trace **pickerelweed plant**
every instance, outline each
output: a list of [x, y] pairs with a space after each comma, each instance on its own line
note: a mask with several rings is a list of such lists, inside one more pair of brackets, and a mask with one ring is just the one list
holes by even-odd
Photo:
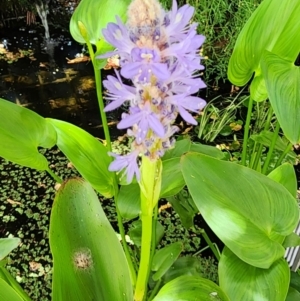
[[[69, 123], [49, 118], [44, 118], [29, 110], [4, 100], [0, 101], [0, 155], [7, 160], [40, 170], [46, 170], [58, 182], [62, 183], [54, 200], [50, 222], [49, 238], [53, 261], [52, 301], [76, 300], [89, 301], [96, 300], [157, 301], [180, 300], [240, 300], [247, 301], [260, 300], [285, 301], [289, 290], [290, 270], [284, 256], [286, 247], [299, 243], [299, 239], [293, 232], [299, 220], [299, 212], [296, 200], [296, 179], [292, 164], [283, 164], [266, 175], [240, 164], [225, 161], [223, 153], [214, 147], [192, 142], [187, 139], [175, 141], [173, 135], [179, 130], [174, 124], [178, 114], [189, 124], [197, 124], [190, 112], [198, 113], [205, 105], [205, 101], [194, 95], [205, 85], [196, 72], [202, 68], [199, 50], [205, 38], [196, 32], [197, 25], [191, 21], [195, 9], [187, 4], [179, 8], [174, 0], [171, 11], [164, 11], [157, 0], [133, 0], [130, 4], [119, 0], [112, 9], [110, 1], [82, 0], [71, 20], [70, 30], [76, 40], [87, 43], [94, 68], [97, 86], [97, 92], [106, 141], [105, 145], [83, 130]], [[185, 219], [185, 225], [193, 228], [192, 218], [197, 210], [225, 245], [221, 255], [205, 233], [201, 233], [219, 261], [219, 286], [211, 281], [203, 278], [197, 269], [192, 268], [196, 258], [186, 260], [189, 268], [178, 264], [180, 254], [183, 249], [181, 242], [175, 242], [156, 251], [161, 226], [157, 221], [159, 199], [172, 197], [181, 192], [186, 185], [191, 196], [189, 206], [176, 206], [179, 216], [190, 214], [191, 220]], [[126, 102], [129, 108], [118, 125], [119, 129], [128, 129], [128, 135], [133, 139], [130, 152], [124, 155], [112, 153], [105, 112], [120, 107]], [[55, 144], [70, 160], [84, 179], [77, 178], [61, 180], [50, 168], [46, 158], [38, 151], [38, 147], [52, 148]], [[0, 295], [3, 301], [31, 300], [1, 265]], [[122, 246], [104, 213], [94, 189], [103, 196], [115, 199]], [[135, 256], [128, 244], [123, 222], [139, 217], [141, 224], [140, 252]], [[103, 81], [108, 102], [105, 108], [102, 98], [100, 68], [104, 66], [106, 58], [117, 54], [120, 58], [121, 71]], [[17, 244], [18, 240], [0, 241], [4, 256]], [[235, 68], [242, 68], [243, 64], [236, 64]], [[124, 17], [127, 8], [127, 22]], [[97, 48], [95, 53], [92, 44]]]

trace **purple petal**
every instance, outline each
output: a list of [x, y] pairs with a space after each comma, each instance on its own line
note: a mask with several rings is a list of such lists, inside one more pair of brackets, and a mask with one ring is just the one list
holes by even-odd
[[139, 154], [139, 152], [138, 151], [134, 151], [124, 156], [112, 153], [108, 153], [112, 156], [116, 158], [115, 159], [109, 166], [109, 171], [112, 171], [119, 172], [125, 168], [125, 172], [127, 175], [127, 182], [130, 183], [135, 175], [139, 181], [140, 177], [140, 173], [139, 168], [137, 162], [137, 158]]
[[134, 125], [134, 124], [138, 124], [139, 122], [142, 118], [142, 112], [139, 113], [128, 115], [119, 122], [117, 126], [118, 129], [123, 129], [128, 128]]
[[189, 97], [185, 97], [181, 102], [180, 105], [186, 109], [193, 112], [198, 113], [203, 109], [206, 104], [206, 102], [202, 99], [198, 97], [190, 96]]
[[196, 125], [197, 125], [197, 122], [190, 113], [187, 112], [183, 107], [179, 106], [178, 109], [181, 116], [185, 121], [191, 124]]
[[116, 100], [115, 100], [110, 103], [109, 104], [105, 106], [104, 111], [104, 112], [108, 112], [114, 110], [119, 107], [123, 105], [123, 104], [126, 100], [121, 98]]
[[152, 63], [154, 64], [149, 64], [149, 66], [153, 73], [158, 79], [165, 80], [170, 77], [170, 72], [167, 65], [163, 63]]
[[131, 79], [138, 75], [141, 71], [142, 67], [142, 63], [140, 62], [130, 62], [132, 63], [128, 63], [122, 67], [121, 71], [121, 75], [126, 78], [129, 79]]
[[149, 125], [154, 132], [160, 137], [164, 137], [165, 133], [165, 130], [163, 126], [159, 120], [154, 114], [150, 114], [148, 117], [149, 123]]

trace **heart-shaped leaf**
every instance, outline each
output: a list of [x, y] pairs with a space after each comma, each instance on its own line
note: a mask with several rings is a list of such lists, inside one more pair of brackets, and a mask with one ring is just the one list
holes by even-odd
[[235, 85], [242, 86], [246, 84], [250, 79], [255, 71], [256, 72], [254, 81], [251, 85], [251, 95], [254, 100], [260, 101], [266, 98], [267, 92], [264, 88], [264, 78], [261, 73], [260, 63], [263, 52], [265, 49], [273, 52], [289, 62], [294, 62], [299, 52], [299, 47], [300, 33], [299, 29], [300, 23], [300, 7], [297, 0], [264, 0], [254, 12], [245, 25], [239, 35], [229, 62], [228, 71], [229, 80]]
[[267, 269], [262, 269], [249, 265], [241, 260], [236, 256], [227, 247], [223, 251], [219, 264], [219, 280], [220, 286], [227, 295], [229, 296], [230, 300], [236, 300], [251, 301], [255, 300], [266, 301], [284, 301], [289, 287], [290, 271], [287, 262], [282, 258], [276, 261]]
[[[115, 16], [118, 16], [124, 20], [128, 5], [130, 4], [130, 0], [118, 0], [114, 2], [113, 6], [110, 0], [81, 0], [75, 11], [72, 16], [70, 23], [70, 32], [72, 36], [77, 42], [82, 43], [86, 43], [86, 39], [92, 44], [97, 45], [98, 42], [103, 39], [102, 29], [106, 27], [109, 22], [116, 22]], [[107, 48], [108, 51], [112, 49]]]
[[160, 198], [164, 198], [171, 197], [179, 193], [183, 188], [185, 184], [181, 171], [180, 162], [180, 157], [185, 153], [189, 151], [205, 154], [219, 159], [224, 159], [224, 154], [220, 150], [215, 147], [205, 145], [198, 143], [193, 143], [188, 139], [184, 139], [177, 141], [174, 148], [166, 152], [162, 159], [163, 168], [162, 171], [162, 184], [161, 189]]
[[196, 205], [207, 223], [216, 234], [239, 258], [252, 265], [262, 268], [269, 268], [275, 261], [283, 256], [285, 251], [282, 245], [284, 237], [292, 233], [298, 223], [299, 212], [296, 200], [286, 188], [265, 176], [246, 167], [230, 162], [221, 161], [201, 154], [188, 153], [181, 159], [182, 172], [190, 193]]
[[204, 278], [196, 276], [188, 276], [184, 275], [174, 279], [163, 286], [156, 296], [152, 301], [172, 301], [176, 300], [185, 301], [197, 300], [206, 301], [213, 301], [211, 300], [220, 301], [231, 301], [222, 290], [213, 282]]
[[[269, 95], [269, 99], [285, 136], [294, 144], [300, 142], [300, 68], [296, 66], [291, 62], [273, 53], [264, 50], [263, 54], [261, 64], [266, 83], [267, 90]], [[298, 45], [298, 53], [299, 51], [300, 45]], [[300, 28], [300, 20], [299, 24], [298, 28]]]

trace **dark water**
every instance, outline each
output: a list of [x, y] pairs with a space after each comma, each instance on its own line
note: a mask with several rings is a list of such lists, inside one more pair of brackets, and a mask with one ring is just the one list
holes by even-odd
[[[0, 97], [33, 110], [44, 117], [48, 117], [55, 118], [70, 122], [86, 130], [97, 137], [104, 138], [96, 94], [93, 67], [90, 61], [72, 64], [68, 64], [68, 59], [71, 60], [79, 55], [83, 55], [83, 46], [75, 42], [68, 33], [61, 32], [53, 35], [49, 45], [43, 41], [43, 32], [42, 28], [33, 29], [28, 27], [21, 27], [14, 29], [6, 30], [4, 29], [0, 30], [0, 43], [7, 43], [8, 50], [10, 56], [4, 60], [5, 54], [0, 55]], [[114, 115], [108, 116], [108, 121], [114, 124], [119, 112]], [[20, 51], [26, 54], [23, 58], [16, 59], [16, 56], [20, 56]], [[114, 127], [112, 126], [113, 136], [119, 136]], [[27, 53], [32, 50], [32, 54]]]

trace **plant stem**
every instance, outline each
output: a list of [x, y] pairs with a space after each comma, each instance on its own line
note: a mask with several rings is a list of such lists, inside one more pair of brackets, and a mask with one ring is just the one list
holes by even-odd
[[109, 130], [107, 121], [106, 114], [104, 111], [104, 106], [102, 94], [102, 89], [101, 70], [96, 69], [95, 59], [95, 55], [91, 44], [87, 39], [87, 44], [89, 52], [93, 66], [95, 78], [96, 90], [98, 102], [104, 133], [105, 138], [107, 147], [110, 152], [111, 150], [111, 142]]
[[293, 145], [290, 141], [288, 144], [289, 145], [287, 145], [285, 150], [284, 150], [279, 158], [276, 163], [275, 168], [276, 168], [280, 165], [282, 161], [285, 157], [287, 154], [291, 149]]
[[142, 227], [141, 250], [141, 256], [139, 270], [137, 280], [135, 293], [134, 298], [135, 301], [143, 301], [144, 299], [147, 284], [148, 280], [150, 265], [151, 252], [152, 240], [152, 209], [149, 214], [145, 214], [141, 216], [142, 223]]
[[253, 105], [253, 99], [250, 95], [249, 99], [247, 115], [246, 119], [246, 123], [244, 129], [244, 138], [243, 142], [242, 159], [241, 163], [243, 166], [247, 166], [246, 165], [247, 147], [248, 143], [249, 134], [251, 117]]
[[[261, 158], [262, 148], [263, 150], [263, 145], [264, 144], [260, 143], [256, 156], [255, 161], [253, 165], [252, 169], [257, 170], [257, 165], [258, 167], [259, 159]], [[271, 106], [270, 106], [268, 111], [268, 115], [264, 126], [264, 131], [268, 130], [268, 127], [269, 129], [273, 114], [273, 110]]]
[[255, 142], [253, 148], [251, 156], [249, 162], [249, 167], [252, 168], [253, 168], [254, 163], [256, 159], [257, 154], [256, 150], [257, 146], [257, 142]]
[[[149, 267], [148, 272], [147, 279], [149, 279], [150, 273], [150, 268], [152, 265], [152, 261], [155, 253], [156, 247], [156, 230], [158, 211], [158, 204], [157, 202], [154, 208], [154, 211], [152, 223], [152, 230], [151, 247], [151, 251], [149, 263]], [[144, 298], [145, 298], [147, 294], [148, 286], [146, 286], [145, 289]]]
[[156, 283], [155, 286], [152, 291], [149, 297], [148, 301], [151, 301], [156, 295], [160, 287], [160, 285], [162, 281], [160, 278]]
[[220, 254], [218, 250], [211, 241], [209, 237], [206, 233], [204, 229], [201, 229], [200, 233], [201, 233], [206, 242], [209, 246], [215, 256], [218, 261], [220, 260]]
[[267, 157], [264, 163], [262, 171], [262, 174], [266, 174], [268, 169], [271, 158], [275, 147], [276, 141], [277, 140], [280, 128], [280, 123], [279, 125], [278, 119], [277, 121], [274, 133], [273, 134], [273, 138], [271, 142], [271, 144], [268, 151]]
[[53, 172], [52, 171], [48, 166], [48, 169], [46, 170], [53, 179], [57, 182], [61, 184], [63, 183], [63, 180]]
[[155, 253], [156, 245], [156, 227], [157, 223], [158, 209], [158, 204], [157, 202], [154, 208], [153, 220], [152, 229], [152, 241], [151, 256], [151, 260], [150, 265], [152, 262], [152, 260]]
[[[198, 254], [202, 254], [201, 253], [211, 247], [209, 246], [207, 246], [203, 248], [192, 255], [193, 256], [197, 256]], [[219, 255], [221, 254], [216, 243], [212, 243], [215, 247]]]
[[123, 228], [122, 218], [120, 213], [118, 207], [117, 197], [115, 197], [115, 201], [116, 209], [117, 214], [118, 226], [122, 241], [122, 243], [126, 258], [128, 263], [131, 276], [133, 287], [135, 287], [136, 283], [136, 273], [135, 268], [133, 264], [132, 260], [126, 240], [124, 226]]

